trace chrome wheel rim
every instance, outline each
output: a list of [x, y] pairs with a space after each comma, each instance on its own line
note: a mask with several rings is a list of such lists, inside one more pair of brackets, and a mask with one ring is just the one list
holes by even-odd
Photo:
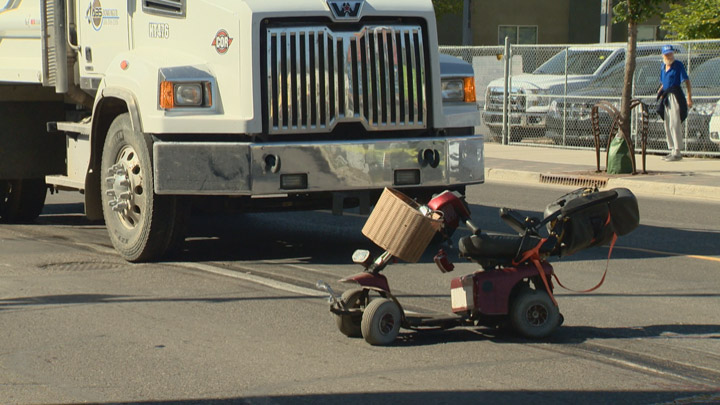
[[138, 197], [144, 193], [143, 184], [143, 171], [137, 154], [132, 146], [127, 145], [122, 148], [118, 154], [114, 165], [108, 168], [106, 182], [108, 188], [105, 194], [109, 197], [107, 202], [108, 206], [115, 214], [126, 229], [131, 230], [141, 226], [143, 221], [143, 214], [146, 208], [144, 199]]

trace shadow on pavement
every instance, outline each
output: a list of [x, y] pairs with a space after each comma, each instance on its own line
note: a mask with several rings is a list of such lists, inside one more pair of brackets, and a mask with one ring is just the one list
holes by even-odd
[[225, 303], [249, 301], [299, 300], [318, 299], [317, 297], [311, 297], [298, 295], [278, 296], [223, 297], [213, 298], [193, 298], [171, 297], [141, 297], [107, 294], [65, 294], [59, 295], [20, 297], [5, 299], [0, 299], [0, 311], [25, 307], [53, 305], [90, 304], [159, 303], [180, 303], [191, 302], [214, 303]]
[[713, 339], [720, 340], [720, 325], [700, 324], [673, 324], [669, 325], [654, 325], [635, 327], [605, 327], [579, 326], [561, 326], [548, 342], [550, 343], [563, 344], [581, 343], [589, 339], [625, 339], [648, 338], [677, 338], [700, 339]]
[[[613, 251], [613, 258], [632, 259], [638, 259], [692, 255], [717, 256], [719, 252], [720, 240], [720, 231], [710, 231], [651, 226], [641, 224], [638, 228], [628, 235], [620, 237], [617, 243], [618, 249]], [[499, 208], [489, 206], [471, 205], [471, 210], [476, 223], [485, 231], [509, 234], [513, 234], [513, 230], [501, 220], [498, 214]], [[561, 258], [564, 261], [603, 259], [607, 256], [607, 247], [595, 247], [580, 252], [572, 256]], [[542, 218], [543, 213], [534, 211], [518, 211], [525, 215]], [[470, 233], [464, 231], [463, 236]], [[556, 257], [550, 261], [557, 261]]]
[[679, 399], [691, 398], [700, 401], [704, 399], [709, 403], [720, 400], [717, 392], [701, 391], [692, 385], [687, 387], [678, 387], [677, 391], [663, 390], [628, 391], [535, 391], [531, 390], [503, 391], [478, 390], [474, 391], [426, 391], [362, 393], [313, 394], [285, 396], [241, 397], [219, 399], [199, 399], [129, 402], [120, 402], [112, 404], [161, 405], [215, 405], [238, 404], [386, 404], [437, 404], [470, 403], [476, 404], [487, 403], [518, 404], [575, 404], [579, 403], [638, 404], [668, 402], [672, 403]]
[[395, 346], [429, 346], [452, 343], [479, 341], [491, 341], [498, 344], [535, 344], [568, 345], [580, 344], [590, 340], [655, 338], [694, 339], [707, 339], [720, 340], [720, 325], [695, 324], [675, 325], [656, 325], [632, 327], [613, 327], [609, 328], [586, 326], [561, 326], [550, 338], [539, 340], [525, 339], [509, 328], [486, 328], [482, 327], [474, 328], [460, 328], [445, 330], [428, 330], [416, 332], [402, 332]]
[[[329, 264], [349, 264], [352, 253], [355, 249], [381, 250], [360, 233], [367, 217], [356, 215], [334, 216], [326, 211], [300, 211], [291, 212], [214, 215], [195, 215], [190, 218], [186, 240], [182, 253], [170, 260], [197, 261], [231, 261], [299, 259], [308, 263]], [[720, 243], [720, 232], [640, 225], [634, 232], [619, 239], [613, 258], [638, 259], [691, 255], [717, 256]], [[38, 222], [42, 224], [61, 225], [100, 225], [101, 223], [88, 221], [82, 214], [82, 204], [48, 204]], [[499, 206], [470, 205], [476, 223], [485, 231], [512, 234], [512, 229], [503, 222], [498, 215]], [[607, 252], [607, 247], [595, 247], [561, 259], [567, 261], [603, 260]], [[420, 262], [430, 262], [437, 249], [431, 246]], [[455, 246], [460, 237], [469, 235], [468, 229], [459, 229], [454, 236]], [[455, 248], [449, 251], [452, 260], [460, 261]], [[524, 214], [539, 217], [543, 213], [531, 211], [520, 211]]]

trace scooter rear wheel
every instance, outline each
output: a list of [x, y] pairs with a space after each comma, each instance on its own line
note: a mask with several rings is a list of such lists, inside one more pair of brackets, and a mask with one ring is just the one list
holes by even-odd
[[400, 308], [394, 301], [384, 298], [372, 300], [366, 308], [363, 314], [361, 326], [362, 335], [368, 344], [375, 345], [389, 345], [397, 338], [402, 321]]
[[560, 314], [558, 308], [552, 301], [547, 292], [539, 290], [533, 290], [528, 288], [520, 291], [511, 304], [509, 317], [513, 328], [519, 333], [528, 338], [535, 339], [540, 339], [549, 336], [560, 325], [561, 321]]
[[[341, 315], [335, 314], [336, 324], [341, 333], [348, 337], [355, 338], [362, 337], [361, 327], [362, 315]], [[363, 289], [352, 289], [346, 291], [342, 294], [341, 299], [345, 304], [348, 309], [356, 309], [366, 305], [367, 296]]]

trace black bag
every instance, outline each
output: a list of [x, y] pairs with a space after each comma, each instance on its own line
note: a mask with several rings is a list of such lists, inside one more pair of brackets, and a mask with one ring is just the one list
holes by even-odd
[[600, 192], [589, 189], [579, 189], [567, 194], [548, 206], [545, 212], [546, 217], [553, 215], [557, 215], [557, 221], [550, 224], [551, 230], [557, 234], [561, 243], [556, 253], [562, 256], [571, 255], [581, 250], [591, 247], [609, 243], [615, 234], [620, 235], [626, 235], [637, 227], [639, 223], [639, 212], [636, 198], [629, 190], [622, 188]]
[[614, 229], [618, 236], [622, 236], [628, 234], [637, 228], [639, 224], [639, 210], [637, 200], [633, 193], [629, 190], [625, 188], [616, 188], [617, 198], [610, 202], [610, 210], [611, 218]]

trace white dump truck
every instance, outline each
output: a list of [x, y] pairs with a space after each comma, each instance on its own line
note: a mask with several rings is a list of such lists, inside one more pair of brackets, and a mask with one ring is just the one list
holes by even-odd
[[473, 134], [476, 115], [473, 77], [441, 79], [435, 18], [431, 0], [290, 0], [0, 0], [0, 215], [4, 221], [32, 220], [40, 214], [47, 190], [77, 190], [84, 194], [86, 215], [92, 220], [104, 220], [115, 248], [128, 261], [157, 260], [183, 241], [183, 224], [189, 205], [232, 207], [241, 210], [333, 209], [337, 213], [348, 207], [368, 208], [384, 187], [397, 187], [414, 196], [427, 196], [439, 189], [460, 189], [483, 181], [483, 138]]

